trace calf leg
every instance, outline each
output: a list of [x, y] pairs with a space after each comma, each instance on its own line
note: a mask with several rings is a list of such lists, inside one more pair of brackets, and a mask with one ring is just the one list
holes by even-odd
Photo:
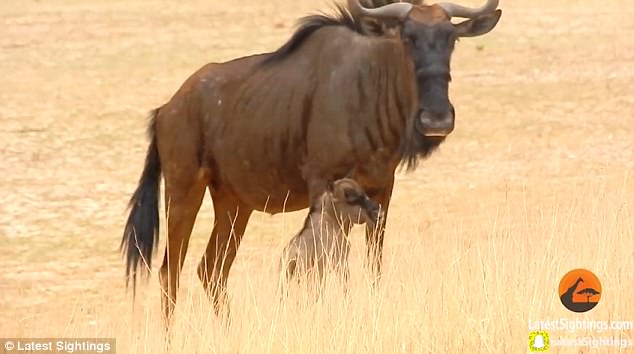
[[344, 246], [342, 260], [340, 268], [341, 270], [341, 277], [343, 289], [346, 296], [348, 295], [348, 284], [350, 276], [349, 265], [349, 264], [348, 260], [350, 251], [350, 247], [349, 243], [346, 242]]
[[289, 259], [284, 255], [281, 261], [279, 276], [278, 290], [280, 293], [280, 298], [283, 299], [288, 295], [288, 289], [291, 282], [296, 275], [295, 273], [296, 271], [297, 263], [296, 259]]

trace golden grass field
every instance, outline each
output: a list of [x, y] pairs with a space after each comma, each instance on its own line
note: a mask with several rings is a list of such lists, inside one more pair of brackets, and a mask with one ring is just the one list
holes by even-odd
[[[198, 217], [183, 275], [172, 340], [171, 353], [381, 353], [527, 353], [528, 321], [566, 318], [593, 320], [634, 320], [634, 3], [625, 0], [591, 1], [502, 0], [503, 17], [495, 30], [483, 37], [460, 40], [453, 58], [451, 96], [457, 112], [456, 129], [441, 148], [414, 173], [398, 173], [386, 234], [383, 281], [378, 293], [372, 296], [363, 266], [364, 242], [361, 228], [353, 231], [352, 282], [348, 299], [333, 285], [316, 305], [308, 302], [299, 290], [284, 304], [276, 296], [278, 258], [285, 243], [300, 227], [305, 212], [253, 216], [228, 282], [234, 323], [226, 330], [215, 317], [194, 273], [209, 236], [214, 213], [207, 198]], [[124, 285], [124, 265], [118, 250], [128, 201], [140, 175], [147, 145], [145, 134], [147, 111], [165, 102], [192, 72], [206, 63], [275, 49], [289, 37], [296, 19], [311, 12], [331, 9], [329, 1], [241, 1], [229, 8], [228, 2], [212, 1], [3, 0], [0, 11], [0, 337], [116, 337], [118, 353], [161, 353], [165, 349], [156, 273], [138, 289], [135, 306]], [[595, 272], [604, 290], [598, 307], [584, 314], [571, 313], [561, 305], [557, 292], [560, 278], [569, 270], [581, 267]], [[551, 336], [634, 338], [632, 330], [597, 332], [583, 330]], [[551, 353], [634, 353], [634, 348], [552, 348]], [[165, 237], [163, 233], [154, 266], [161, 263]]]

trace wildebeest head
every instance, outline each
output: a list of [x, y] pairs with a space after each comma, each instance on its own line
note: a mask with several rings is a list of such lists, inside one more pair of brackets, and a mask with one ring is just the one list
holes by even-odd
[[[418, 114], [415, 127], [423, 135], [429, 137], [445, 137], [454, 130], [455, 112], [448, 96], [448, 88], [450, 79], [450, 62], [455, 42], [459, 37], [471, 37], [485, 34], [495, 27], [501, 15], [501, 10], [497, 9], [499, 0], [488, 0], [484, 6], [474, 9], [451, 3], [440, 3], [431, 5], [415, 4], [404, 2], [391, 3], [375, 8], [367, 8], [360, 4], [358, 0], [348, 0], [349, 8], [353, 13], [387, 23], [396, 23], [400, 29], [400, 36], [410, 51], [416, 72], [416, 78], [418, 90]], [[455, 24], [451, 22], [452, 17], [468, 18], [468, 20]]]

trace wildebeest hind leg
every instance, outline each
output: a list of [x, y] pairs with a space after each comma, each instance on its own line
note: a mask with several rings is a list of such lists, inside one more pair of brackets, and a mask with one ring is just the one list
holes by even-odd
[[228, 275], [233, 262], [236, 256], [239, 245], [250, 216], [253, 210], [240, 201], [230, 193], [221, 189], [215, 190], [210, 189], [213, 201], [215, 218], [213, 230], [204, 255], [198, 267], [198, 275], [204, 287], [217, 315], [220, 315], [221, 306], [225, 307], [229, 316], [226, 289]]
[[180, 274], [187, 250], [191, 232], [204, 195], [206, 185], [204, 181], [198, 180], [188, 183], [175, 183], [174, 179], [166, 175], [166, 187], [165, 196], [167, 223], [167, 242], [163, 262], [159, 274], [159, 278], [162, 290], [162, 309], [166, 328], [169, 328], [169, 323], [174, 310]]

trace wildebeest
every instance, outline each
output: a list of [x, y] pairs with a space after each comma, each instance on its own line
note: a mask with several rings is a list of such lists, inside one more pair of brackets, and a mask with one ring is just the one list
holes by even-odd
[[314, 275], [321, 284], [327, 270], [333, 269], [342, 275], [345, 284], [349, 276], [349, 270], [347, 262], [350, 249], [347, 226], [354, 224], [365, 224], [373, 228], [376, 224], [379, 217], [379, 206], [369, 198], [362, 188], [353, 179], [343, 178], [328, 184], [325, 192], [313, 201], [306, 217], [302, 228], [290, 241], [283, 251], [280, 264], [280, 269], [285, 275], [286, 285], [294, 278], [298, 280], [303, 276]]
[[[305, 18], [289, 40], [274, 52], [245, 57], [222, 63], [209, 63], [190, 76], [168, 102], [153, 111], [148, 129], [150, 142], [142, 175], [130, 202], [130, 211], [121, 246], [126, 258], [126, 274], [135, 287], [137, 269], [149, 270], [159, 234], [159, 190], [161, 174], [165, 180], [165, 202], [167, 222], [167, 243], [159, 277], [162, 290], [162, 309], [167, 325], [174, 308], [180, 272], [186, 254], [192, 228], [206, 189], [210, 190], [215, 216], [210, 239], [197, 273], [217, 313], [225, 302], [227, 278], [252, 211], [264, 211], [271, 214], [305, 208], [325, 190], [327, 181], [342, 178], [352, 171], [350, 177], [358, 181], [372, 199], [387, 213], [397, 168], [402, 163], [410, 170], [439, 146], [454, 127], [454, 109], [448, 97], [451, 55], [457, 38], [483, 35], [495, 27], [501, 15], [497, 0], [488, 0], [482, 8], [472, 9], [453, 4], [389, 3], [379, 7], [364, 7], [355, 0], [348, 0], [347, 7], [339, 6], [336, 16], [315, 15]], [[370, 269], [379, 279], [385, 222], [381, 221], [378, 232], [365, 228]], [[451, 22], [452, 17], [469, 18], [457, 24]]]

